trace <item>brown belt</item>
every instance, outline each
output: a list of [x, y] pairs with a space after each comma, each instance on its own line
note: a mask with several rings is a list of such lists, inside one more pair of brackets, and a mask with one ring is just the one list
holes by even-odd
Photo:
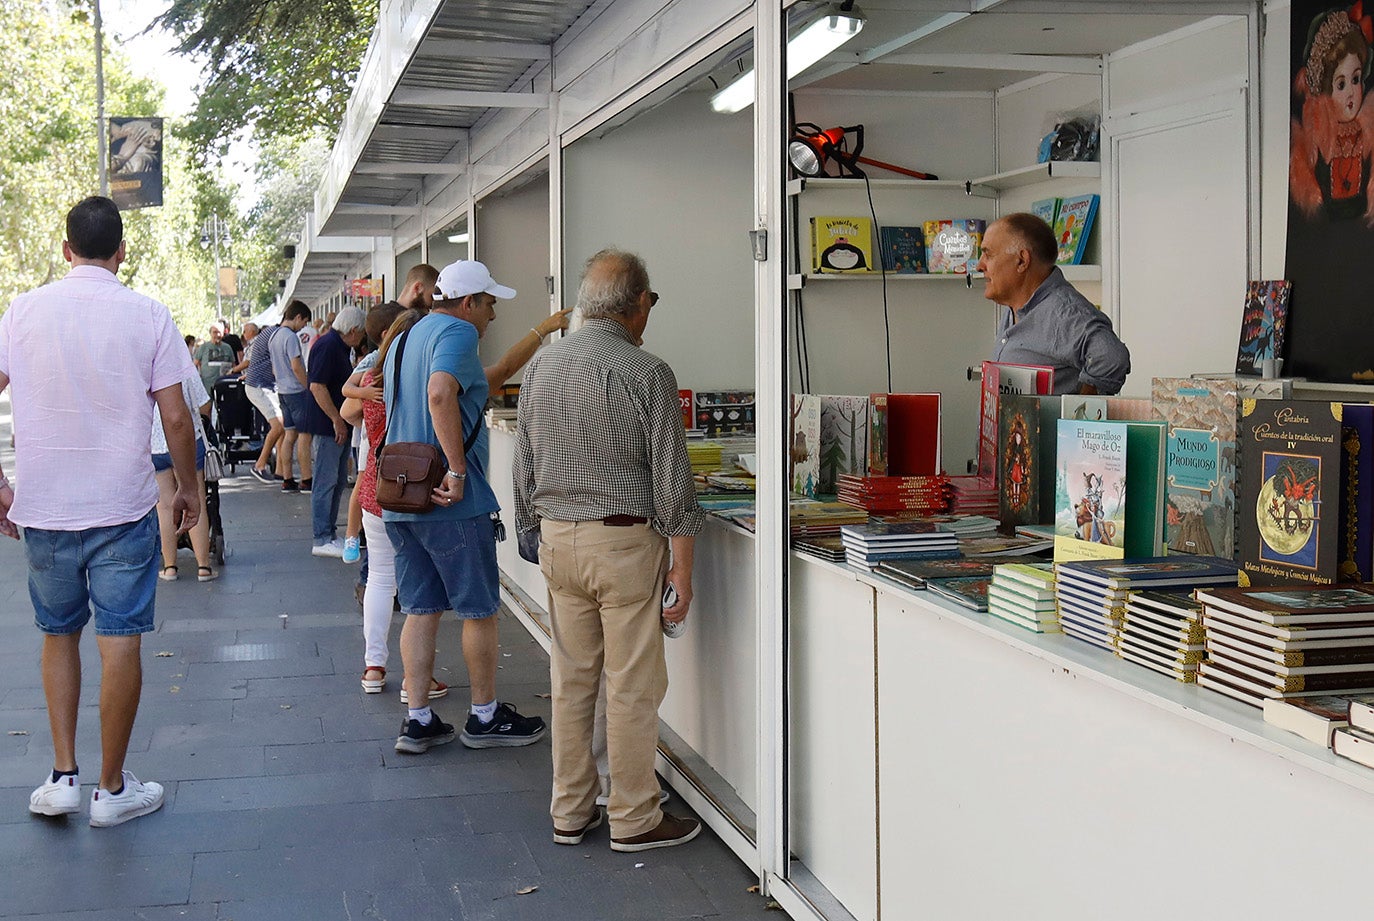
[[626, 527], [648, 523], [649, 519], [645, 517], [621, 514], [616, 514], [601, 519], [601, 523], [607, 526], [616, 527]]

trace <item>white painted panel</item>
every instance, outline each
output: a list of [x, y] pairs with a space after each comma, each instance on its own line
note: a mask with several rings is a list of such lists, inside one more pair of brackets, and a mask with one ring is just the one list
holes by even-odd
[[[1100, 76], [1067, 75], [1014, 92], [998, 94], [997, 119], [999, 170], [1008, 170], [1036, 163], [1040, 140], [1065, 116], [1084, 114], [1102, 114], [1101, 98], [1102, 82]], [[1014, 209], [1003, 208], [1004, 213]]]
[[1185, 914], [1202, 918], [1366, 916], [1368, 900], [1359, 887], [1303, 884], [1303, 880], [1360, 879], [1374, 854], [1368, 830], [1374, 822], [1374, 796], [1302, 767], [981, 634], [959, 619], [880, 592], [878, 622], [880, 725], [881, 910], [884, 921], [937, 918], [1098, 919], [1133, 921]]
[[1160, 113], [1111, 125], [1115, 194], [1105, 210], [1118, 221], [1119, 334], [1132, 352], [1132, 372], [1125, 389], [1130, 394], [1148, 394], [1149, 378], [1221, 370], [1233, 366], [1247, 272], [1247, 209], [1245, 108], [1243, 94], [1238, 93], [1173, 115]]
[[1175, 40], [1161, 43], [1141, 52], [1113, 58], [1111, 65], [1111, 107], [1116, 112], [1146, 108], [1154, 101], [1197, 92], [1199, 88], [1233, 81], [1247, 76], [1247, 29], [1244, 16], [1214, 20], [1216, 26]]
[[[529, 329], [546, 318], [549, 312], [549, 300], [545, 281], [549, 267], [548, 202], [548, 181], [545, 173], [506, 196], [486, 198], [478, 202], [477, 223], [479, 246], [478, 256], [500, 282], [516, 289], [518, 297], [497, 303], [497, 317], [481, 340], [480, 351], [484, 365], [492, 364], [520, 339], [529, 338]], [[520, 380], [523, 372], [517, 372], [512, 382]]]
[[1289, 10], [1283, 9], [1267, 17], [1261, 52], [1261, 118], [1262, 140], [1261, 163], [1261, 276], [1266, 279], [1279, 279], [1285, 276], [1287, 226], [1290, 129], [1290, 54], [1291, 26]]
[[563, 291], [566, 304], [574, 305], [580, 269], [588, 256], [609, 245], [632, 250], [645, 258], [653, 285], [663, 298], [653, 312], [645, 335], [645, 347], [673, 367], [680, 387], [697, 390], [753, 387], [753, 265], [747, 233], [751, 225], [753, 174], [751, 112], [727, 116], [710, 111], [705, 93], [688, 92], [602, 137], [590, 135], [564, 149], [565, 241]]
[[710, 517], [705, 530], [696, 544], [690, 624], [686, 634], [665, 644], [670, 689], [660, 711], [660, 717], [725, 780], [751, 811], [759, 808], [756, 747], [759, 717], [753, 703], [757, 698], [757, 639], [758, 621], [755, 605], [755, 537]]
[[508, 540], [497, 543], [498, 566], [503, 573], [518, 584], [527, 595], [547, 611], [549, 606], [546, 584], [538, 565], [529, 563], [519, 557], [515, 537], [514, 511], [513, 468], [515, 437], [513, 433], [492, 429], [489, 433], [491, 485], [502, 510], [502, 517], [507, 529]]
[[873, 921], [877, 913], [876, 738], [873, 588], [855, 580], [852, 573], [794, 554], [791, 574], [789, 707], [790, 737], [791, 851], [858, 921]]

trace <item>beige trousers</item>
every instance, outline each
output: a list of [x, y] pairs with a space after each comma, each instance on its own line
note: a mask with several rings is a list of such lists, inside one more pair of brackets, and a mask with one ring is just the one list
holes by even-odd
[[612, 784], [608, 812], [613, 838], [632, 837], [655, 829], [662, 818], [654, 760], [658, 737], [658, 709], [668, 688], [661, 627], [661, 593], [668, 562], [668, 541], [647, 525], [613, 527], [597, 522], [572, 523], [544, 520], [541, 527], [540, 565], [551, 595], [553, 642], [551, 665], [553, 776], [551, 816], [557, 829], [577, 830], [593, 817], [600, 782], [591, 743], [598, 689], [604, 671], [607, 699], [606, 734]]

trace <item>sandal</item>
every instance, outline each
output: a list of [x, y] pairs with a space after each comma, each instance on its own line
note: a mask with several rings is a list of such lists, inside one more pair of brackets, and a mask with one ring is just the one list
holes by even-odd
[[165, 565], [160, 572], [158, 576], [159, 580], [167, 582], [178, 580], [178, 566], [174, 565]]
[[[379, 666], [366, 666], [361, 681], [361, 686], [365, 694], [377, 694], [383, 691], [385, 684], [386, 669]], [[367, 674], [371, 672], [380, 672], [382, 677], [379, 679], [368, 679]]]
[[[449, 691], [449, 687], [444, 683], [437, 680], [432, 680], [431, 689], [428, 696], [430, 701], [446, 697]], [[400, 692], [401, 703], [408, 704], [409, 699], [406, 691], [403, 686]]]
[[199, 582], [208, 582], [213, 581], [219, 578], [219, 573], [208, 565], [206, 566], [198, 566], [198, 571], [197, 578]]

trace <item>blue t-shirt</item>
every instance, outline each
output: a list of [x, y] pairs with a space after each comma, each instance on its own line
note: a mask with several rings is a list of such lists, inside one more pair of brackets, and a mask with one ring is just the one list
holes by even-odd
[[[306, 380], [312, 385], [318, 383], [326, 385], [335, 408], [341, 407], [344, 400], [341, 389], [352, 373], [351, 350], [336, 330], [331, 330], [318, 338], [312, 347]], [[304, 430], [313, 434], [333, 437], [334, 430], [332, 420], [320, 407], [310, 390], [306, 404]]]
[[397, 348], [389, 349], [384, 370], [386, 382], [385, 397], [388, 424], [387, 443], [426, 442], [439, 446], [428, 407], [427, 384], [432, 373], [443, 372], [453, 377], [460, 386], [459, 403], [465, 440], [477, 426], [480, 434], [468, 454], [463, 500], [449, 507], [436, 507], [428, 513], [415, 514], [384, 511], [384, 521], [423, 521], [468, 519], [500, 510], [499, 504], [488, 482], [488, 437], [483, 421], [489, 390], [485, 373], [478, 356], [479, 335], [472, 323], [442, 314], [430, 313], [415, 324], [406, 337], [399, 393], [392, 386]]

